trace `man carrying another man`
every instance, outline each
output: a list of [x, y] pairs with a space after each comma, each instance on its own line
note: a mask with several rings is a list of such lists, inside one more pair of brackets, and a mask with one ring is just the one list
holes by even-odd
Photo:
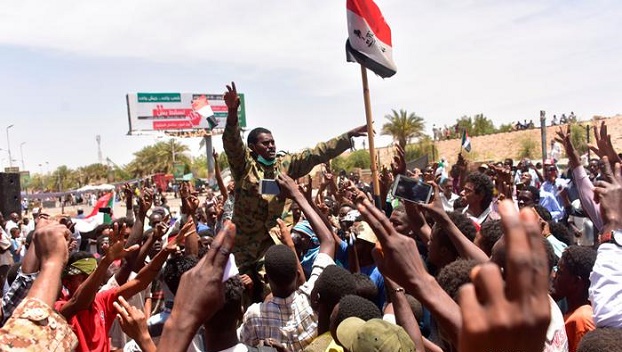
[[228, 87], [224, 97], [228, 110], [228, 116], [223, 138], [223, 146], [229, 162], [232, 176], [235, 182], [235, 204], [232, 221], [236, 224], [238, 231], [235, 250], [236, 259], [240, 272], [251, 276], [255, 282], [254, 301], [262, 300], [259, 282], [258, 269], [261, 265], [257, 262], [274, 242], [268, 231], [277, 225], [276, 219], [282, 215], [285, 207], [285, 200], [272, 195], [263, 195], [259, 193], [259, 185], [262, 179], [274, 179], [280, 174], [286, 174], [295, 180], [309, 173], [315, 165], [327, 162], [352, 146], [351, 137], [366, 136], [366, 126], [359, 127], [326, 142], [318, 144], [315, 148], [305, 150], [297, 154], [277, 156], [275, 142], [270, 131], [264, 128], [256, 128], [249, 133], [246, 147], [242, 140], [238, 123], [238, 109], [240, 102], [234, 82]]

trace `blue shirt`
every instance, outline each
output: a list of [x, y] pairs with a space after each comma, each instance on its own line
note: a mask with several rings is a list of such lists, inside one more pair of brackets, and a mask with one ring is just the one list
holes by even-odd
[[374, 283], [378, 289], [378, 294], [376, 303], [382, 312], [385, 302], [386, 304], [386, 296], [384, 279], [378, 268], [374, 265], [368, 265], [370, 266], [361, 267], [360, 272], [370, 277], [370, 278]]
[[[313, 264], [319, 252], [319, 246], [309, 249], [303, 256], [301, 261], [301, 265], [305, 274], [306, 278], [309, 279], [312, 270]], [[338, 248], [335, 254], [335, 260], [336, 264], [342, 267], [347, 267], [347, 243], [344, 241], [342, 241]]]

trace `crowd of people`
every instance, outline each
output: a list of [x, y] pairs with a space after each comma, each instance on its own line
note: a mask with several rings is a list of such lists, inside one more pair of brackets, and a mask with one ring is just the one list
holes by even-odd
[[[605, 124], [595, 130], [597, 159], [584, 166], [572, 144], [569, 129], [560, 129], [557, 137], [571, 163], [566, 170], [560, 170], [555, 160], [546, 160], [540, 169], [527, 160], [472, 164], [460, 155], [455, 165], [433, 164], [422, 170], [407, 170], [403, 150], [397, 145], [392, 163], [382, 168], [377, 193], [357, 175], [330, 169], [330, 160], [351, 147], [352, 139], [367, 134], [364, 125], [299, 153], [277, 155], [273, 134], [263, 127], [250, 131], [244, 144], [236, 116], [240, 101], [233, 82], [224, 95], [229, 114], [222, 140], [233, 178], [227, 185], [216, 168], [218, 191], [201, 197], [188, 182], [181, 185], [179, 217], [168, 208], [154, 205], [154, 191], [127, 185], [122, 190], [128, 213], [96, 229], [93, 242], [75, 243], [75, 231], [71, 218], [35, 212], [29, 218], [16, 213], [1, 221], [0, 264], [8, 269], [1, 309], [0, 350], [107, 351], [455, 351], [467, 352], [500, 351], [622, 351], [622, 161], [614, 149]], [[392, 195], [391, 186], [399, 174], [433, 185], [433, 196], [429, 203], [408, 202]], [[309, 172], [323, 164], [320, 182], [313, 185]], [[278, 192], [271, 192], [270, 182], [276, 183]]]
[[[432, 132], [434, 141], [450, 140], [451, 139], [461, 138], [463, 133], [464, 128], [457, 124], [448, 127], [446, 124], [444, 127], [438, 127], [433, 124]], [[555, 126], [568, 124], [577, 122], [577, 118], [573, 111], [568, 116], [564, 113], [558, 118], [556, 114], [553, 115], [550, 122], [550, 126]], [[537, 128], [532, 118], [528, 122], [525, 118], [522, 122], [519, 120], [511, 124], [511, 131], [517, 131]]]

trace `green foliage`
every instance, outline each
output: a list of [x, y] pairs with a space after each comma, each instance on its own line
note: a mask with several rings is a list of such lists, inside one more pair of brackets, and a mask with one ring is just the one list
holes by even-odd
[[424, 119], [414, 113], [409, 113], [405, 110], [392, 110], [392, 114], [385, 115], [385, 119], [389, 121], [382, 126], [381, 133], [383, 135], [390, 135], [404, 148], [409, 141], [414, 138], [419, 138], [424, 135], [423, 131], [425, 127]]
[[207, 169], [207, 159], [206, 155], [201, 155], [198, 157], [194, 158], [190, 167], [190, 170], [196, 178], [206, 178], [208, 174]]
[[335, 174], [339, 173], [342, 169], [348, 171], [347, 158], [342, 156], [339, 156], [333, 159], [332, 159], [330, 163], [331, 169]]
[[351, 153], [346, 156], [339, 156], [331, 160], [330, 166], [332, 171], [337, 174], [342, 170], [349, 172], [356, 168], [367, 169], [371, 167], [370, 153], [366, 150], [358, 150]]
[[497, 129], [497, 133], [502, 133], [509, 132], [513, 131], [513, 126], [510, 122], [509, 124], [501, 124]]
[[530, 138], [526, 137], [520, 141], [519, 158], [529, 158], [531, 159], [539, 157], [535, 154], [537, 153], [538, 143], [534, 140]]
[[[491, 134], [499, 132], [495, 127], [493, 122], [482, 114], [481, 113], [471, 117], [465, 115], [457, 119], [456, 123], [458, 126], [458, 137], [461, 137], [462, 131], [466, 130], [469, 136], [475, 136], [486, 135]], [[509, 125], [511, 130], [511, 123], [510, 125]]]
[[577, 123], [570, 124], [571, 134], [571, 139], [574, 146], [580, 156], [588, 151], [587, 137], [587, 133], [591, 133], [591, 129], [586, 129], [586, 126], [581, 125]]
[[433, 141], [429, 136], [426, 136], [417, 143], [408, 145], [405, 150], [405, 158], [407, 162], [417, 159], [427, 154], [429, 160], [434, 160], [438, 155], [438, 151]]
[[173, 159], [186, 165], [186, 170], [190, 170], [190, 159], [182, 153], [189, 151], [186, 146], [172, 139], [166, 142], [159, 142], [153, 145], [147, 146], [135, 153], [134, 154], [135, 158], [126, 168], [129, 173], [134, 177], [141, 177], [156, 173], [172, 173], [174, 164]]
[[223, 153], [219, 153], [217, 161], [221, 171], [229, 167], [228, 159], [226, 153], [222, 152]]
[[370, 153], [366, 150], [358, 150], [349, 154], [348, 159], [348, 170], [355, 168], [367, 169], [371, 167]]
[[476, 115], [473, 119], [473, 135], [475, 136], [492, 134], [496, 132], [496, 130], [492, 121], [484, 116], [482, 113]]
[[458, 136], [456, 137], [460, 138], [462, 131], [466, 130], [469, 136], [474, 136], [473, 131], [473, 122], [471, 117], [465, 115], [456, 120], [456, 124], [458, 127]]

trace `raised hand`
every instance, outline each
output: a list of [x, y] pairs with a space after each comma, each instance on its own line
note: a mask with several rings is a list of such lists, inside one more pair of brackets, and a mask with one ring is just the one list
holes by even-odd
[[213, 148], [213, 150], [212, 154], [215, 162], [219, 161], [218, 160], [219, 155], [215, 148]]
[[153, 193], [150, 189], [146, 188], [142, 188], [142, 196], [138, 197], [139, 209], [139, 214], [142, 218], [146, 217], [146, 215], [148, 211], [151, 207], [153, 203]]
[[312, 203], [312, 179], [311, 175], [307, 175], [307, 182], [298, 185], [299, 189], [299, 190], [305, 197], [309, 203]]
[[400, 285], [404, 287], [410, 286], [410, 282], [418, 280], [428, 276], [427, 272], [420, 258], [416, 243], [412, 238], [399, 234], [393, 227], [388, 219], [383, 212], [379, 210], [366, 198], [357, 198], [357, 208], [376, 235], [379, 241], [380, 248], [376, 247], [372, 253], [375, 261], [380, 271], [387, 277], [391, 278]]
[[574, 146], [571, 139], [571, 129], [569, 124], [566, 128], [566, 132], [561, 125], [556, 133], [557, 137], [554, 140], [558, 142], [563, 145], [566, 154], [569, 159], [570, 166], [573, 167], [580, 165], [580, 159], [579, 155]]
[[406, 167], [405, 152], [403, 148], [398, 144], [395, 144], [396, 155], [394, 155], [393, 160], [391, 164], [391, 170], [394, 177], [395, 177], [399, 174], [403, 174], [403, 176], [406, 172]]
[[161, 240], [165, 234], [166, 234], [169, 229], [170, 226], [168, 225], [170, 220], [170, 215], [166, 215], [166, 216], [163, 220], [158, 223], [157, 224], [153, 232], [153, 237], [157, 240]]
[[221, 308], [224, 303], [223, 275], [225, 267], [234, 244], [236, 232], [236, 227], [232, 222], [228, 221], [217, 235], [208, 251], [195, 267], [186, 272], [181, 278], [175, 299], [173, 311], [171, 317], [192, 321], [193, 328], [197, 328]]
[[436, 183], [432, 182], [432, 186], [434, 190], [434, 197], [431, 203], [427, 204], [417, 204], [414, 206], [426, 210], [429, 215], [437, 221], [440, 221], [448, 218], [443, 206], [442, 200], [440, 196], [441, 192], [439, 187]]
[[600, 180], [596, 182], [594, 192], [600, 204], [601, 215], [606, 227], [606, 231], [622, 229], [622, 179], [620, 163], [615, 162], [613, 172], [608, 159], [605, 155], [601, 164], [601, 172], [605, 180]]
[[129, 183], [125, 183], [122, 188], [125, 200], [129, 203], [133, 198], [134, 193], [133, 192], [131, 185]]
[[287, 198], [293, 199], [295, 195], [300, 194], [299, 186], [295, 182], [293, 179], [286, 174], [279, 174], [275, 179], [280, 189], [280, 196]]
[[285, 223], [282, 219], [279, 218], [276, 220], [279, 227], [279, 231], [277, 235], [277, 236], [282, 243], [293, 249], [295, 246], [289, 229]]
[[607, 127], [605, 121], [602, 121], [600, 131], [598, 130], [597, 126], [593, 126], [594, 135], [596, 143], [596, 145], [589, 145], [589, 149], [591, 150], [602, 159], [607, 156], [609, 161], [612, 165], [611, 166], [613, 167], [615, 163], [622, 163], [622, 161], [619, 157], [615, 150], [611, 141], [611, 136], [607, 132]]
[[194, 195], [191, 195], [182, 200], [184, 204], [184, 208], [185, 212], [189, 217], [194, 215], [196, 212], [200, 204], [198, 197]]
[[472, 283], [461, 287], [459, 298], [463, 321], [459, 339], [459, 350], [464, 352], [497, 351], [507, 351], [510, 345], [512, 351], [539, 351], [543, 349], [550, 318], [550, 305], [548, 296], [549, 274], [545, 251], [537, 220], [532, 209], [522, 209], [519, 216], [512, 201], [503, 201], [499, 206], [507, 249], [506, 265], [505, 269], [506, 279], [504, 283], [499, 267], [489, 262], [478, 266], [471, 273]]
[[348, 137], [352, 138], [353, 137], [367, 136], [367, 125], [363, 125], [353, 129], [348, 132]]
[[177, 235], [174, 240], [168, 243], [165, 248], [170, 251], [176, 251], [184, 242], [186, 238], [193, 234], [196, 234], [196, 227], [194, 221], [192, 217], [188, 217], [188, 221], [184, 224]]
[[32, 240], [35, 248], [35, 252], [41, 263], [47, 264], [54, 263], [58, 265], [64, 266], [68, 259], [68, 243], [71, 238], [71, 231], [64, 225], [47, 220], [40, 220], [46, 223], [39, 222], [40, 226], [36, 229]]
[[130, 253], [138, 249], [140, 245], [136, 244], [128, 248], [124, 248], [125, 243], [124, 234], [126, 229], [126, 225], [119, 226], [119, 223], [115, 222], [110, 236], [110, 244], [106, 257], [113, 261], [124, 258]]
[[117, 310], [118, 314], [117, 316], [123, 332], [133, 339], [138, 342], [143, 342], [151, 339], [147, 326], [147, 319], [145, 315], [142, 311], [131, 305], [125, 300], [123, 296], [119, 296], [118, 302], [113, 302], [113, 306]]
[[237, 93], [236, 86], [234, 82], [231, 82], [231, 86], [227, 85], [226, 88], [227, 88], [227, 92], [225, 92], [224, 97], [225, 102], [229, 110], [233, 110], [237, 111], [238, 108], [240, 104], [240, 100], [238, 95]]

